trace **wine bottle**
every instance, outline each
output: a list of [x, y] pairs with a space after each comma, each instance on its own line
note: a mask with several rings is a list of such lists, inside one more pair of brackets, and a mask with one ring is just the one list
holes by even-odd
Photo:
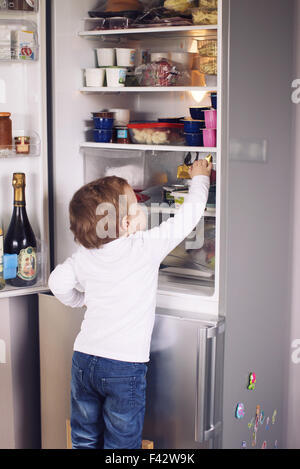
[[0, 290], [3, 290], [5, 287], [4, 273], [3, 264], [3, 257], [4, 253], [3, 248], [3, 231], [1, 227], [0, 228]]
[[26, 208], [25, 193], [26, 181], [24, 173], [15, 173], [13, 176], [14, 198], [14, 206], [13, 213], [9, 228], [5, 238], [4, 249], [5, 254], [18, 254], [18, 261], [17, 278], [7, 281], [7, 284], [17, 287], [23, 287], [36, 285], [37, 279], [37, 246], [36, 239], [27, 216]]

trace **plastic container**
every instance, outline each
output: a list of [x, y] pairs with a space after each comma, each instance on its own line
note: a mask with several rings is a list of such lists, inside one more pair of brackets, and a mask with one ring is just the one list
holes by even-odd
[[110, 130], [113, 128], [114, 120], [113, 118], [106, 118], [98, 117], [94, 117], [94, 121], [95, 129], [104, 130]]
[[202, 8], [193, 8], [192, 11], [193, 23], [196, 25], [217, 25], [218, 23], [218, 10], [216, 9], [205, 9], [201, 7]]
[[175, 118], [160, 118], [159, 117], [158, 122], [171, 123], [182, 123], [182, 122], [184, 119], [184, 117], [177, 117]]
[[169, 55], [169, 60], [175, 64], [177, 66], [178, 70], [191, 70], [192, 68], [194, 58], [194, 54], [193, 53], [183, 52], [170, 52]]
[[159, 60], [164, 59], [168, 60], [169, 54], [169, 52], [154, 52], [156, 53], [151, 53], [151, 62], [161, 61]]
[[203, 129], [203, 146], [206, 147], [216, 147], [216, 129]]
[[207, 75], [217, 75], [217, 58], [215, 57], [200, 57], [199, 62], [199, 71], [204, 74]]
[[136, 58], [136, 49], [121, 48], [117, 48], [116, 51], [117, 62], [117, 66], [122, 67], [134, 67]]
[[112, 130], [102, 130], [94, 129], [94, 141], [97, 143], [110, 143], [112, 139]]
[[114, 118], [114, 114], [111, 112], [105, 111], [102, 111], [98, 112], [92, 113], [93, 117], [106, 118], [114, 119], [112, 118]]
[[202, 129], [202, 131], [198, 133], [185, 133], [186, 145], [189, 146], [195, 146], [202, 147], [203, 145], [203, 133], [204, 129]]
[[132, 23], [132, 19], [125, 17], [112, 17], [107, 20], [108, 24], [108, 29], [127, 29], [129, 28], [131, 23]]
[[171, 145], [178, 146], [183, 145], [185, 141], [184, 136], [184, 124], [169, 124], [161, 122], [159, 123], [137, 123], [128, 125], [132, 142], [136, 144], [163, 145]]
[[110, 87], [124, 87], [125, 85], [127, 70], [126, 68], [116, 67], [108, 67], [110, 68], [106, 68], [107, 86]]
[[97, 55], [98, 66], [101, 67], [106, 67], [115, 66], [115, 49], [113, 48], [102, 48], [100, 49], [96, 49]]
[[214, 108], [213, 110], [205, 111], [204, 110], [205, 118], [205, 127], [208, 129], [216, 129], [217, 127], [217, 112]]
[[110, 111], [113, 115], [115, 120], [114, 125], [117, 127], [127, 126], [129, 124], [130, 120], [130, 110], [126, 109], [110, 109]]
[[186, 119], [182, 121], [184, 125], [184, 129], [185, 133], [198, 133], [202, 130], [201, 129], [205, 128], [205, 121], [203, 120], [198, 120]]
[[85, 70], [85, 74], [86, 84], [87, 87], [103, 87], [105, 75], [105, 69], [99, 68], [91, 68]]
[[192, 119], [199, 120], [205, 120], [205, 116], [204, 111], [209, 110], [211, 109], [209, 107], [193, 106], [189, 108], [190, 110], [190, 114]]

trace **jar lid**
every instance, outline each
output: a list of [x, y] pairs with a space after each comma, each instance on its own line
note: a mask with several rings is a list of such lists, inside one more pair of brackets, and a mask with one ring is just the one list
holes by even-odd
[[11, 113], [7, 112], [0, 112], [0, 117], [10, 117], [11, 115]]

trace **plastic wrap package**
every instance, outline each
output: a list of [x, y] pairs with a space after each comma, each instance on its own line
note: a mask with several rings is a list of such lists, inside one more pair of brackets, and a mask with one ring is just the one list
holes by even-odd
[[181, 13], [189, 13], [190, 9], [196, 6], [194, 0], [165, 0], [164, 5], [165, 8], [169, 10], [175, 11]]
[[165, 59], [161, 59], [161, 60], [147, 64], [142, 65], [136, 68], [135, 73], [138, 79], [140, 86], [150, 86], [154, 87], [156, 86], [160, 87], [167, 86], [174, 86], [177, 84], [181, 74], [176, 68], [173, 63]]
[[216, 25], [218, 22], [218, 10], [216, 9], [212, 9], [194, 8], [193, 10], [192, 8], [193, 23], [196, 25]]

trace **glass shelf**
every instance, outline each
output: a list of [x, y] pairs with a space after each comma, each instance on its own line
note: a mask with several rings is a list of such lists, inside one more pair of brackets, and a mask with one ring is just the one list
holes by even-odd
[[22, 157], [24, 158], [34, 156], [39, 156], [41, 148], [41, 143], [39, 135], [35, 131], [17, 130], [13, 134], [13, 142], [15, 142], [15, 138], [20, 137], [30, 137], [29, 148], [29, 153], [27, 153], [27, 148], [22, 148], [17, 145], [13, 144], [12, 146], [0, 146], [0, 158], [9, 158]]
[[10, 62], [15, 61], [28, 63], [38, 60], [39, 51], [38, 40], [37, 25], [35, 22], [17, 18], [13, 19], [1, 18], [0, 21], [0, 62]]

